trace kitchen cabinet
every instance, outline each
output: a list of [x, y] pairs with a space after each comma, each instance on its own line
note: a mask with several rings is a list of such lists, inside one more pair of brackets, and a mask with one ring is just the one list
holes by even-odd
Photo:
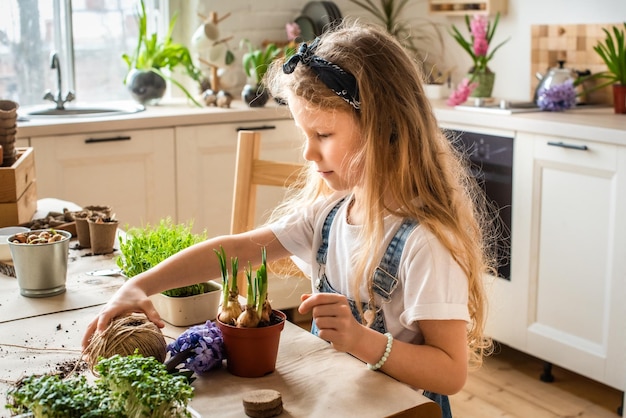
[[92, 205], [111, 205], [122, 227], [143, 225], [147, 223], [157, 223], [160, 219], [169, 216], [176, 220], [175, 185], [174, 128], [138, 130], [101, 132], [61, 136], [39, 136], [30, 138], [30, 142], [35, 151], [35, 160], [38, 194], [39, 198], [51, 197], [74, 202], [81, 206]]
[[[237, 140], [237, 131], [243, 129], [262, 130], [261, 158], [290, 162], [301, 162], [301, 137], [291, 119], [250, 122], [176, 127], [177, 204], [179, 221], [186, 222], [193, 220], [195, 233], [206, 229], [210, 236], [225, 234], [230, 232]], [[258, 192], [257, 217], [260, 221], [267, 219], [268, 212], [282, 199], [281, 191], [260, 188]]]
[[512, 267], [511, 281], [496, 280], [492, 289], [489, 331], [494, 338], [537, 357], [622, 390], [626, 389], [626, 359], [623, 354], [626, 346], [626, 330], [622, 323], [626, 313], [623, 297], [626, 292], [626, 219], [623, 215], [626, 211], [626, 146], [519, 132], [516, 137], [514, 169]]
[[[240, 129], [262, 130], [262, 137], [260, 157], [277, 161], [302, 162], [301, 136], [292, 119], [283, 119], [256, 122], [228, 123], [180, 127], [176, 127], [177, 209], [179, 222], [193, 221], [193, 228], [196, 233], [206, 230], [209, 236], [228, 234], [230, 230], [236, 155], [237, 133]], [[273, 307], [281, 310], [292, 309], [300, 304], [300, 295], [311, 291], [310, 280], [301, 277], [285, 279], [269, 274], [269, 287]], [[257, 211], [256, 218], [259, 224], [265, 221], [273, 208], [282, 200], [283, 192], [278, 188], [259, 186], [257, 193]]]
[[503, 15], [507, 13], [507, 0], [429, 0], [429, 12], [432, 14], [451, 16], [460, 16], [469, 15], [477, 13], [481, 13], [489, 15], [495, 15], [499, 13]]

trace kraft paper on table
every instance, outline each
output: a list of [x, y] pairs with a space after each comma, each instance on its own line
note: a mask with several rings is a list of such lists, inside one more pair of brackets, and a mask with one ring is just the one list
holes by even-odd
[[109, 255], [95, 256], [89, 256], [89, 249], [81, 250], [72, 249], [75, 245], [75, 241], [71, 241], [69, 253], [67, 279], [65, 293], [55, 296], [40, 298], [33, 298], [25, 297], [20, 294], [17, 279], [0, 273], [0, 323], [40, 315], [104, 304], [124, 281], [122, 277], [99, 276], [89, 276], [86, 272], [102, 269], [116, 268], [115, 259], [119, 254], [119, 250]]
[[[281, 337], [276, 370], [270, 375], [260, 378], [243, 378], [231, 375], [224, 369], [207, 373], [194, 381], [195, 396], [190, 405], [204, 416], [213, 416], [208, 411], [215, 411], [218, 417], [245, 417], [241, 398], [246, 392], [258, 389], [273, 389], [282, 393], [284, 412], [279, 417], [367, 417], [410, 416], [428, 418], [441, 416], [440, 408], [417, 391], [379, 372], [371, 372], [361, 361], [333, 349], [330, 344], [307, 332], [302, 332], [295, 324], [287, 323]], [[408, 411], [402, 415], [396, 415], [401, 411]]]

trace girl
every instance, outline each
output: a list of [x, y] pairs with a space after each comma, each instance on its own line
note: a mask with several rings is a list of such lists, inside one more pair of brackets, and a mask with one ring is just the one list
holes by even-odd
[[361, 359], [372, 370], [379, 370], [424, 392], [442, 406], [445, 418], [451, 416], [447, 395], [457, 393], [464, 385], [469, 364], [479, 365], [491, 342], [482, 334], [485, 317], [484, 274], [492, 271], [483, 219], [477, 200], [481, 195], [447, 138], [438, 127], [422, 88], [420, 70], [395, 39], [382, 29], [357, 23], [344, 23], [310, 44], [305, 44], [284, 63], [275, 62], [265, 78], [273, 95], [285, 101], [305, 138], [303, 154], [310, 168], [304, 188], [298, 190], [276, 211], [273, 223], [243, 234], [213, 238], [182, 251], [151, 270], [126, 282], [88, 327], [83, 341], [86, 345], [94, 331], [103, 331], [113, 317], [133, 311], [142, 311], [159, 326], [164, 325], [147, 296], [166, 289], [199, 282], [205, 278], [221, 276], [213, 249], [223, 246], [227, 254], [260, 264], [260, 247], [266, 246], [268, 261], [292, 255], [312, 278], [312, 294], [303, 295], [299, 312], [313, 314], [312, 331], [338, 349]]

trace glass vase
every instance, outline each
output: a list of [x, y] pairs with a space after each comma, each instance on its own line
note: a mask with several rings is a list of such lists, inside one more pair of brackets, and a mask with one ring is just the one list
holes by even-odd
[[474, 72], [470, 72], [467, 76], [471, 81], [473, 83], [478, 83], [477, 87], [474, 89], [470, 95], [470, 97], [483, 98], [491, 98], [495, 79], [495, 73], [487, 68], [483, 70], [478, 70]]

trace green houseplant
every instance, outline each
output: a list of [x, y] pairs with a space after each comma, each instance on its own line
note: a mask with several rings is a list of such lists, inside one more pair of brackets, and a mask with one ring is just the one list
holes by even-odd
[[607, 70], [589, 76], [586, 80], [592, 79], [603, 80], [601, 83], [593, 88], [594, 90], [606, 87], [610, 85], [613, 85], [614, 105], [615, 113], [626, 113], [626, 43], [625, 39], [626, 25], [625, 21], [622, 28], [615, 26], [612, 28], [612, 32], [604, 28], [603, 30], [606, 36], [604, 41], [600, 41], [593, 48], [607, 66]]
[[[157, 224], [128, 230], [125, 237], [119, 237], [119, 247], [121, 254], [115, 261], [126, 277], [131, 278], [155, 266], [169, 257], [193, 245], [206, 239], [206, 231], [201, 234], [194, 234], [192, 230], [193, 222], [174, 224], [171, 218], [164, 218]], [[207, 281], [198, 284], [167, 290], [151, 297], [155, 307], [164, 320], [176, 326], [184, 326], [196, 324], [216, 317], [221, 293], [221, 285], [213, 281]]]
[[249, 40], [245, 39], [241, 43], [247, 45], [248, 51], [243, 55], [242, 64], [245, 72], [248, 77], [254, 81], [254, 84], [246, 84], [242, 92], [242, 100], [251, 107], [261, 107], [265, 105], [269, 99], [269, 95], [263, 84], [263, 78], [273, 60], [280, 56], [283, 50], [273, 43], [268, 43], [265, 47], [259, 48], [253, 47]]
[[198, 106], [202, 106], [182, 84], [163, 71], [173, 72], [176, 68], [181, 67], [185, 70], [186, 74], [200, 85], [203, 78], [202, 72], [194, 63], [189, 49], [183, 45], [172, 41], [172, 34], [177, 18], [175, 13], [169, 23], [168, 31], [163, 39], [158, 39], [157, 33], [148, 33], [147, 23], [148, 19], [144, 2], [142, 0], [137, 12], [138, 32], [137, 46], [131, 56], [125, 53], [121, 56], [128, 66], [129, 71], [124, 81], [128, 87], [134, 99], [143, 104], [154, 104], [158, 102], [165, 92], [165, 80], [168, 80], [182, 90], [185, 96]]

